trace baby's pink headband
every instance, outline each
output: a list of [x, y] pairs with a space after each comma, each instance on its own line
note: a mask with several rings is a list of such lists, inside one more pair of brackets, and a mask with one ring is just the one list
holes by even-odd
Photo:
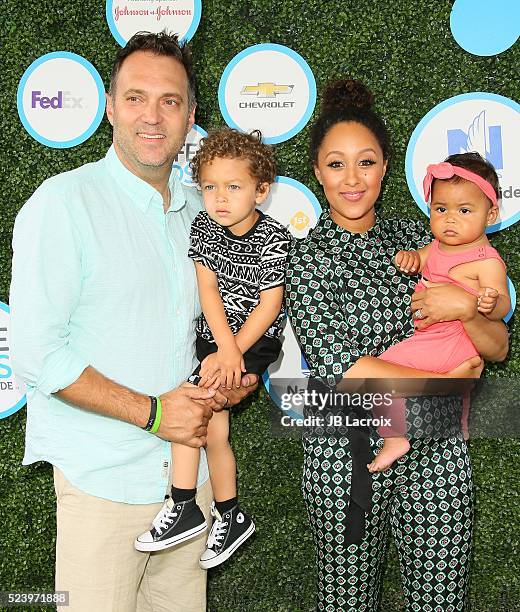
[[491, 200], [493, 208], [498, 206], [496, 193], [492, 185], [483, 178], [475, 173], [461, 167], [455, 166], [448, 162], [443, 162], [436, 164], [432, 164], [427, 167], [427, 173], [423, 181], [424, 198], [427, 204], [430, 200], [432, 183], [434, 178], [441, 179], [449, 179], [456, 175], [477, 185], [486, 196]]

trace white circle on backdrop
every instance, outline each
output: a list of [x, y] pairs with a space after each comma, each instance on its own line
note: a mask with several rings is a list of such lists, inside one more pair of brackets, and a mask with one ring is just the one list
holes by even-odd
[[408, 186], [415, 200], [423, 212], [429, 216], [429, 209], [424, 200], [422, 183], [428, 164], [441, 162], [451, 154], [476, 151], [493, 164], [499, 177], [502, 197], [499, 201], [499, 217], [497, 223], [486, 229], [487, 233], [494, 232], [511, 226], [520, 219], [520, 150], [518, 146], [520, 139], [520, 104], [510, 99], [499, 95], [483, 92], [475, 92], [454, 96], [437, 105], [424, 116], [413, 132], [407, 148], [405, 167]]
[[[315, 226], [322, 211], [320, 204], [316, 197], [305, 185], [294, 179], [283, 176], [278, 176], [271, 188], [269, 196], [258, 208], [285, 226], [295, 238], [300, 239], [306, 237], [310, 230]], [[271, 364], [263, 376], [265, 387], [273, 401], [281, 408], [281, 399], [276, 386], [276, 379], [283, 379], [283, 388], [287, 386], [288, 381], [293, 381], [298, 388], [306, 388], [306, 380], [309, 376], [309, 369], [290, 323], [286, 319], [281, 333], [282, 351], [277, 361]], [[283, 408], [284, 413], [295, 418], [301, 418], [301, 409], [295, 409]]]
[[196, 153], [199, 149], [201, 139], [207, 136], [207, 132], [195, 123], [187, 136], [183, 147], [178, 154], [174, 162], [173, 167], [177, 172], [180, 179], [183, 184], [189, 187], [196, 187], [195, 183], [192, 179], [192, 174], [190, 166], [190, 163]]
[[9, 343], [9, 306], [0, 301], [0, 419], [5, 418], [13, 414], [22, 408], [26, 403], [24, 383], [19, 380], [13, 372], [10, 360]]
[[220, 110], [228, 126], [246, 132], [257, 129], [261, 131], [264, 141], [268, 144], [276, 144], [289, 139], [299, 132], [309, 121], [316, 103], [316, 83], [312, 72], [306, 61], [297, 53], [288, 47], [270, 43], [251, 46], [236, 55], [226, 67], [220, 81], [218, 93]]
[[202, 9], [201, 0], [106, 0], [106, 17], [109, 28], [116, 41], [123, 47], [134, 34], [141, 31], [158, 33], [164, 30], [177, 34], [180, 40], [189, 41], [195, 33], [200, 22]]
[[28, 133], [40, 143], [53, 148], [66, 148], [75, 146], [83, 142], [93, 134], [103, 118], [105, 106], [105, 91], [101, 77], [92, 64], [77, 54], [60, 51], [41, 56], [28, 67], [19, 83], [17, 95], [17, 106], [20, 119]]

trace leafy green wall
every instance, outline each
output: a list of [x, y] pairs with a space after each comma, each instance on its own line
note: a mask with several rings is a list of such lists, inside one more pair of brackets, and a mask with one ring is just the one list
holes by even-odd
[[[448, 0], [385, 0], [332, 2], [324, 0], [256, 0], [225, 2], [204, 0], [202, 21], [193, 41], [199, 87], [197, 123], [207, 129], [222, 124], [216, 95], [221, 73], [234, 54], [255, 43], [270, 42], [288, 45], [308, 60], [319, 88], [330, 78], [352, 75], [365, 81], [376, 94], [377, 107], [387, 121], [393, 139], [394, 156], [382, 206], [384, 215], [423, 216], [409, 195], [404, 174], [404, 158], [408, 139], [420, 119], [436, 104], [453, 95], [475, 91], [494, 92], [517, 100], [519, 96], [520, 43], [497, 57], [475, 57], [462, 50], [453, 39], [448, 25], [452, 3]], [[209, 610], [216, 612], [236, 610], [277, 612], [313, 610], [314, 584], [313, 549], [299, 487], [303, 454], [297, 441], [272, 439], [267, 416], [269, 400], [261, 391], [233, 419], [233, 443], [237, 456], [242, 500], [257, 520], [258, 532], [254, 540], [222, 568], [210, 572]], [[10, 277], [10, 240], [15, 214], [43, 179], [101, 157], [111, 142], [110, 128], [106, 119], [91, 139], [76, 148], [63, 150], [46, 148], [35, 141], [24, 131], [16, 112], [16, 89], [23, 72], [35, 58], [55, 50], [74, 51], [92, 62], [107, 84], [112, 60], [118, 47], [106, 24], [104, 0], [42, 0], [32, 4], [6, 0], [2, 1], [3, 28], [0, 115], [3, 150], [0, 186], [1, 199], [0, 214], [0, 300], [7, 302]], [[519, 567], [519, 440], [474, 440], [470, 444], [477, 489], [476, 531], [471, 586], [471, 599], [473, 612], [520, 611]], [[0, 422], [0, 590], [25, 589], [50, 590], [53, 584], [54, 504], [51, 471], [47, 464], [22, 468], [24, 417], [24, 410]], [[308, 128], [276, 148], [280, 174], [294, 177], [319, 194], [307, 157]], [[506, 262], [511, 280], [519, 287], [520, 230], [516, 225], [491, 238]], [[381, 610], [391, 612], [403, 609], [394, 548], [390, 549]], [[505, 363], [488, 367], [489, 376], [518, 376], [520, 365], [518, 326], [513, 318], [510, 356]]]

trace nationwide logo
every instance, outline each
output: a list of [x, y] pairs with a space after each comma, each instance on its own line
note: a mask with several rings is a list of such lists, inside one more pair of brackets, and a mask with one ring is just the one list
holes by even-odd
[[[244, 85], [241, 90], [241, 95], [252, 96], [260, 98], [275, 98], [280, 95], [288, 95], [292, 93], [294, 85], [278, 84], [271, 82], [260, 82], [255, 85]], [[295, 101], [269, 101], [265, 100], [260, 102], [239, 102], [239, 109], [250, 108], [256, 109], [261, 108], [294, 108]]]
[[452, 97], [438, 104], [423, 117], [413, 132], [407, 149], [405, 166], [408, 185], [415, 200], [423, 212], [430, 214], [422, 196], [422, 183], [425, 169], [428, 164], [437, 162], [451, 155], [477, 152], [496, 169], [500, 183], [499, 216], [496, 223], [486, 229], [486, 233], [494, 232], [508, 227], [520, 220], [520, 185], [517, 171], [519, 162], [518, 143], [520, 139], [520, 105], [511, 99], [495, 94], [484, 92], [473, 92]]
[[469, 126], [466, 132], [460, 129], [447, 129], [448, 153], [450, 155], [468, 152], [477, 152], [491, 163], [497, 171], [504, 168], [503, 158], [502, 135], [502, 130], [500, 125], [487, 126], [486, 111], [482, 110], [473, 120]]
[[290, 220], [290, 225], [298, 231], [302, 231], [309, 225], [310, 221], [309, 216], [302, 211], [297, 211]]

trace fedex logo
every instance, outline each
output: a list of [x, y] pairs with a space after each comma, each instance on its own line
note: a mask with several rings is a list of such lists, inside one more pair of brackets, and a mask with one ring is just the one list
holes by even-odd
[[43, 109], [60, 109], [64, 108], [71, 109], [82, 109], [82, 97], [77, 98], [70, 95], [71, 91], [58, 91], [56, 96], [51, 97], [45, 96], [41, 96], [42, 92], [38, 90], [33, 90], [31, 93], [31, 108], [35, 108], [38, 106]]

